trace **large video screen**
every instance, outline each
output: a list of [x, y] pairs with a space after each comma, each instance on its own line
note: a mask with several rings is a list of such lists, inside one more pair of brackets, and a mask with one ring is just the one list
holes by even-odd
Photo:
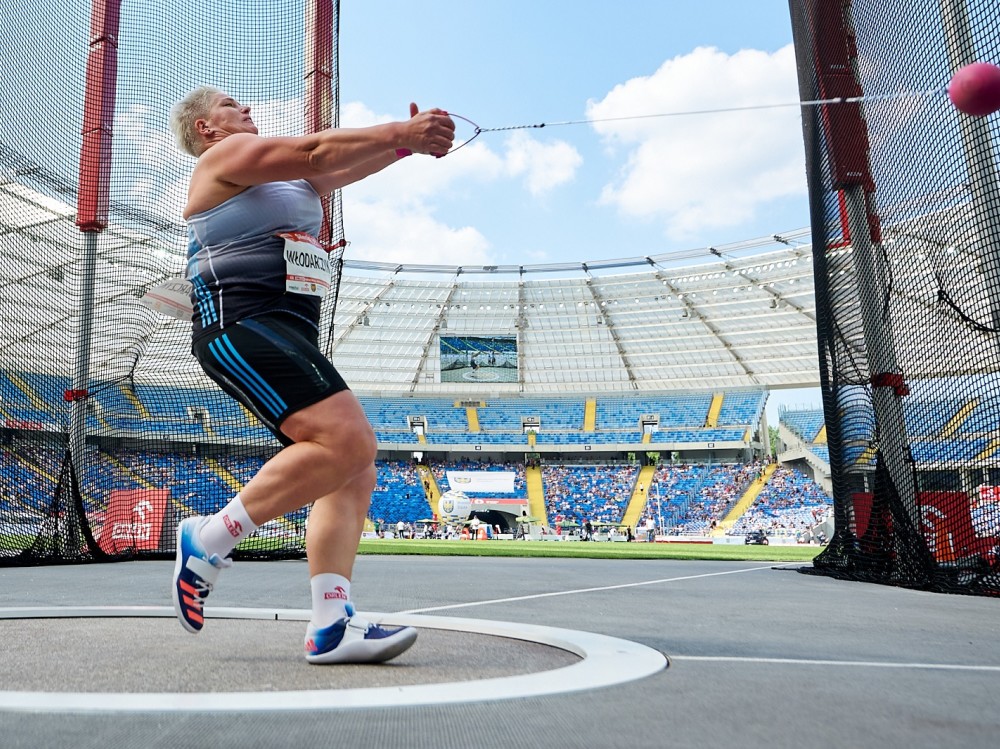
[[440, 336], [440, 360], [441, 382], [446, 383], [475, 382], [495, 382], [512, 383], [518, 381], [517, 336], [484, 336]]

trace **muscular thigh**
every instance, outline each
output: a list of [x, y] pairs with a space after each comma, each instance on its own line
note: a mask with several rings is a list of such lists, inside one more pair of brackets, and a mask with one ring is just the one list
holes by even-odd
[[316, 345], [315, 330], [305, 322], [284, 316], [272, 316], [243, 320], [214, 335], [195, 341], [194, 352], [205, 372], [226, 392], [247, 407], [285, 445], [297, 440], [284, 426], [289, 417], [344, 392], [351, 397], [342, 400], [357, 402], [341, 376]]

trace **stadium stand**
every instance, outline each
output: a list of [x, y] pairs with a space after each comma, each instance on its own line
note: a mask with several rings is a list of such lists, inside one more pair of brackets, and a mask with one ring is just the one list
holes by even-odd
[[[584, 431], [585, 396], [556, 398], [526, 397], [477, 401], [478, 429], [471, 429], [464, 400], [425, 397], [393, 398], [359, 397], [381, 443], [413, 446], [423, 443], [413, 424], [420, 423], [426, 445], [527, 445], [526, 424], [530, 422], [538, 446], [643, 443], [643, 419], [652, 424], [649, 443], [745, 443], [756, 429], [766, 398], [765, 390], [726, 392], [716, 428], [705, 427], [713, 395], [687, 393], [637, 397], [603, 396], [596, 399], [597, 422], [595, 431]], [[250, 433], [256, 442], [274, 442], [263, 427], [229, 400], [207, 390], [146, 384], [98, 383], [91, 398], [90, 430], [110, 436], [153, 432], [166, 440], [225, 440]], [[64, 396], [70, 385], [69, 377], [31, 373], [7, 373], [7, 389], [21, 395], [4, 403], [9, 418], [27, 423], [66, 425], [69, 411]], [[114, 399], [113, 417], [101, 418], [101, 399]], [[233, 426], [249, 420], [249, 427]]]
[[638, 467], [634, 465], [553, 465], [543, 467], [546, 509], [551, 524], [560, 528], [569, 528], [583, 525], [588, 520], [595, 526], [604, 525], [615, 528], [621, 523], [624, 512], [638, 473]]
[[[440, 492], [449, 490], [448, 470], [505, 470], [515, 472], [515, 491], [478, 498], [493, 502], [510, 501], [519, 508], [528, 505], [525, 462], [511, 459], [511, 451], [524, 455], [530, 450], [649, 449], [665, 444], [693, 449], [690, 463], [659, 462], [648, 487], [637, 493], [639, 463], [582, 454], [578, 460], [556, 455], [542, 459], [543, 503], [550, 527], [568, 530], [587, 521], [604, 528], [620, 526], [633, 494], [640, 497], [637, 524], [675, 535], [707, 534], [739, 497], [741, 488], [758, 469], [758, 463], [736, 460], [709, 462], [697, 452], [713, 442], [748, 447], [751, 434], [757, 434], [767, 395], [764, 389], [740, 389], [715, 393], [615, 394], [465, 398], [359, 396], [384, 451], [377, 462], [378, 479], [369, 517], [381, 530], [402, 522], [409, 528], [435, 516], [431, 487], [423, 484], [411, 453], [431, 451], [425, 459]], [[79, 481], [84, 503], [100, 518], [111, 492], [169, 488], [172, 511], [178, 516], [208, 512], [223, 503], [252, 476], [278, 444], [252, 416], [211, 390], [122, 381], [95, 384], [88, 415], [89, 428], [102, 439], [127, 440], [143, 430], [144, 443], [126, 449], [119, 443], [88, 465]], [[17, 509], [5, 498], [4, 511], [40, 512], [53, 493], [66, 448], [38, 446], [37, 441], [20, 439], [3, 450], [0, 480], [31, 498], [18, 500]], [[65, 425], [70, 410], [64, 397], [69, 378], [28, 372], [3, 374], [8, 394], [3, 405], [8, 424]], [[230, 449], [229, 440], [250, 434], [258, 449]], [[462, 448], [487, 447], [482, 456], [461, 457]], [[105, 419], [102, 402], [115, 404]], [[288, 521], [302, 524], [304, 511]]]
[[[177, 515], [197, 514], [224, 502], [238, 486], [254, 474], [264, 457], [224, 455], [208, 459], [191, 454], [139, 450], [119, 451], [94, 463], [95, 468], [80, 480], [85, 503], [116, 490], [167, 488]], [[732, 506], [748, 483], [759, 475], [760, 462], [745, 464], [662, 464], [657, 467], [638, 526], [657, 527], [661, 533], [680, 535], [705, 535]], [[545, 504], [551, 526], [568, 529], [589, 521], [595, 526], [614, 527], [621, 525], [627, 503], [635, 490], [640, 468], [635, 464], [573, 464], [543, 465]], [[62, 456], [61, 450], [20, 441], [0, 450], [0, 485], [3, 489], [3, 512], [39, 520], [52, 494]], [[829, 498], [797, 470], [781, 469], [772, 484], [731, 532], [764, 526], [768, 530], [799, 529], [822, 520], [829, 508]], [[434, 517], [434, 510], [412, 460], [380, 459], [370, 517], [384, 526], [402, 521], [410, 525]], [[456, 461], [435, 461], [431, 468], [441, 491], [448, 491], [448, 470], [501, 470], [515, 472], [515, 492], [490, 495], [492, 499], [515, 499], [519, 508], [527, 497], [523, 462], [461, 459]], [[99, 512], [103, 507], [97, 502], [91, 508]], [[304, 512], [292, 520], [304, 520]]]
[[744, 535], [750, 531], [761, 530], [772, 536], [796, 537], [827, 519], [832, 512], [832, 501], [829, 495], [814, 481], [796, 469], [779, 466], [751, 507], [737, 521], [730, 531], [730, 535]]
[[814, 442], [822, 430], [824, 423], [824, 415], [822, 410], [816, 409], [808, 410], [786, 410], [781, 413], [781, 421], [804, 441], [808, 443]]

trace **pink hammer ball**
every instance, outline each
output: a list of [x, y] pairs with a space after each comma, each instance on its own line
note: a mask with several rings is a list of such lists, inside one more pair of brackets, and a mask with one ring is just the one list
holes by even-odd
[[989, 63], [978, 62], [964, 66], [955, 72], [948, 87], [948, 95], [955, 107], [964, 113], [975, 116], [984, 116], [1000, 110], [1000, 67]]

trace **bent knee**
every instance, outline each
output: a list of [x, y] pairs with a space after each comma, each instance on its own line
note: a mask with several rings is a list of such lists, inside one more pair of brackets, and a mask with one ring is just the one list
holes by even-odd
[[377, 443], [375, 433], [367, 421], [343, 424], [317, 436], [316, 441], [328, 449], [337, 463], [341, 473], [361, 478], [362, 474], [370, 472], [372, 484], [375, 484], [375, 460], [377, 453]]
[[359, 473], [354, 482], [359, 490], [360, 494], [364, 496], [366, 502], [370, 502], [371, 495], [375, 490], [377, 483], [377, 469], [373, 460], [368, 466]]
[[374, 430], [368, 422], [353, 424], [351, 429], [345, 431], [340, 437], [343, 450], [352, 454], [354, 460], [362, 471], [369, 468], [374, 472], [374, 464], [377, 453], [377, 440]]
[[376, 436], [360, 404], [350, 391], [344, 391], [288, 417], [281, 427], [283, 432], [295, 442], [310, 441], [324, 446], [336, 455], [338, 461], [345, 461], [356, 466], [358, 471], [374, 461], [377, 451]]

